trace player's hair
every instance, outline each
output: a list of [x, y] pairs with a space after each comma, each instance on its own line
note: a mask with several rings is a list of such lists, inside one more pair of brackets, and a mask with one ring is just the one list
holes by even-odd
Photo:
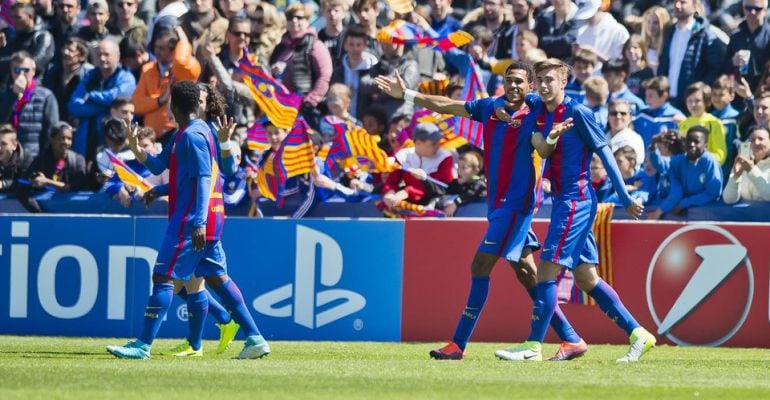
[[0, 136], [8, 134], [15, 134], [17, 133], [15, 129], [12, 124], [0, 124]]
[[688, 129], [686, 136], [689, 136], [690, 133], [699, 132], [703, 134], [706, 141], [708, 141], [708, 139], [710, 134], [709, 130], [705, 127], [701, 125], [696, 125]]
[[613, 154], [615, 157], [620, 156], [624, 157], [628, 161], [633, 163], [636, 165], [637, 154], [633, 147], [629, 146], [630, 145], [626, 145], [616, 150]]
[[532, 31], [519, 30], [516, 35], [516, 38], [521, 38], [521, 40], [527, 41], [531, 43], [536, 49], [538, 46], [539, 42], [537, 34], [536, 34]]
[[607, 81], [603, 78], [598, 76], [591, 76], [583, 83], [582, 88], [586, 91], [586, 96], [596, 100], [600, 100], [601, 105], [605, 103], [609, 97], [609, 89]]
[[730, 95], [734, 95], [734, 86], [732, 81], [728, 75], [724, 74], [716, 78], [711, 87], [712, 89], [712, 93], [717, 91], [726, 90]]
[[659, 95], [657, 96], [662, 96], [669, 93], [670, 85], [667, 77], [663, 76], [657, 76], [646, 80], [641, 84], [646, 91], [648, 89], [653, 90]]
[[592, 65], [592, 66], [596, 64], [598, 60], [597, 55], [593, 52], [589, 50], [583, 49], [578, 49], [575, 53], [572, 58], [572, 63], [573, 65], [578, 62], [586, 63]]
[[119, 96], [114, 99], [110, 105], [111, 110], [112, 109], [117, 109], [124, 106], [129, 104], [133, 104], [133, 103], [130, 97], [126, 96]]
[[608, 109], [612, 109], [615, 108], [619, 106], [625, 106], [630, 112], [631, 108], [631, 105], [629, 101], [625, 99], [619, 98], [612, 100], [608, 105]]
[[552, 69], [557, 69], [560, 74], [566, 79], [570, 74], [570, 67], [566, 63], [559, 59], [553, 58], [549, 58], [539, 62], [534, 65], [535, 75], [539, 75]]
[[227, 102], [223, 95], [211, 84], [201, 84], [201, 89], [207, 91], [207, 98], [205, 114], [206, 113], [205, 118], [210, 121], [215, 121], [217, 117], [225, 116], [227, 112]]
[[352, 6], [352, 10], [356, 13], [360, 12], [364, 7], [377, 8], [378, 6], [378, 1], [376, 0], [355, 0]]
[[629, 74], [630, 66], [628, 60], [624, 58], [615, 58], [609, 60], [602, 65], [601, 70], [602, 74], [613, 73], [625, 73], [627, 78]]
[[527, 79], [530, 83], [534, 81], [534, 74], [532, 66], [530, 64], [520, 61], [515, 60], [506, 68], [505, 75], [507, 75], [510, 71], [517, 70], [522, 70], [526, 72]]
[[177, 81], [172, 87], [171, 98], [172, 108], [175, 108], [185, 115], [196, 113], [198, 110], [200, 99], [200, 88], [197, 83], [189, 80]]
[[687, 87], [685, 91], [685, 99], [698, 92], [702, 93], [704, 103], [707, 108], [710, 104], [711, 98], [711, 87], [702, 82], [695, 82]]

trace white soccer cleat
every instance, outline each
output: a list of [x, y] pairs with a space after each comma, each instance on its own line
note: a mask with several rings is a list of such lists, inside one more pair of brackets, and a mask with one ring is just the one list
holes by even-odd
[[519, 346], [509, 349], [496, 351], [495, 356], [502, 360], [515, 361], [542, 361], [541, 343], [536, 341], [527, 341]]
[[241, 359], [256, 359], [264, 357], [268, 355], [271, 351], [270, 347], [263, 337], [261, 336], [252, 336], [248, 337], [244, 345], [244, 347], [236, 358]]
[[656, 338], [650, 333], [642, 327], [638, 327], [631, 332], [630, 339], [631, 344], [628, 353], [623, 357], [616, 360], [619, 363], [624, 363], [637, 362], [645, 354], [655, 346], [656, 342]]

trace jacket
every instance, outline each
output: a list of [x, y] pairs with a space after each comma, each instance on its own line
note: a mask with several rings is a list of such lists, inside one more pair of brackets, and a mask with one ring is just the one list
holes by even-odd
[[36, 75], [39, 77], [43, 75], [48, 65], [53, 58], [55, 49], [53, 36], [39, 24], [30, 31], [25, 32], [17, 31], [14, 39], [8, 41], [8, 43], [4, 48], [0, 49], [0, 74], [5, 75], [10, 79], [10, 61], [13, 54], [22, 50], [28, 52], [32, 57], [36, 64]]
[[742, 200], [751, 201], [770, 201], [770, 158], [766, 158], [758, 162], [755, 165], [750, 171], [745, 171], [741, 176], [736, 178], [734, 174], [730, 174], [728, 181], [723, 193], [723, 199], [726, 204], [734, 204]]
[[[318, 39], [315, 30], [309, 29], [296, 37], [292, 37], [286, 32], [270, 58], [270, 64], [273, 65], [280, 61], [287, 64], [280, 78], [289, 90], [302, 94], [306, 101], [315, 107], [324, 97], [328, 90], [333, 68], [332, 60], [329, 51], [322, 41]], [[304, 58], [297, 58], [306, 55], [310, 65], [305, 65]], [[304, 71], [300, 67], [307, 68]], [[305, 83], [309, 79], [309, 85]]]
[[32, 160], [32, 158], [24, 149], [20, 144], [5, 164], [0, 163], [0, 193], [8, 193], [14, 191], [17, 179], [23, 177], [27, 170]]
[[[51, 129], [59, 120], [59, 113], [57, 101], [52, 92], [38, 82], [33, 92], [30, 101], [25, 105], [20, 114], [17, 130], [18, 141], [33, 158], [46, 146]], [[17, 98], [10, 88], [0, 91], [0, 121], [11, 124], [13, 117], [12, 112], [13, 105]]]

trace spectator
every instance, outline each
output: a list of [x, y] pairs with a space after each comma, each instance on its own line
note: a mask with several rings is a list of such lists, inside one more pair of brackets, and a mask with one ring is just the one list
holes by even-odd
[[596, 54], [588, 50], [578, 49], [572, 57], [572, 78], [565, 87], [565, 94], [581, 103], [584, 99], [585, 93], [582, 88], [583, 84], [589, 77], [593, 75], [597, 60]]
[[197, 81], [202, 67], [192, 55], [192, 48], [181, 26], [174, 30], [158, 29], [153, 40], [155, 60], [144, 65], [140, 79], [132, 96], [132, 101], [135, 105], [137, 114], [144, 117], [144, 125], [153, 129], [160, 139], [176, 128], [176, 122], [171, 114], [169, 105], [171, 93], [171, 86], [173, 82], [187, 80]]
[[524, 55], [517, 52], [516, 39], [519, 33], [523, 31], [533, 31], [535, 28], [535, 20], [533, 16], [534, 8], [532, 4], [532, 0], [511, 0], [513, 12], [513, 22], [506, 30], [502, 31], [498, 37], [497, 47], [495, 57], [499, 59], [514, 59], [519, 60], [523, 59]]
[[607, 82], [603, 77], [593, 76], [586, 79], [583, 85], [583, 91], [585, 95], [583, 102], [586, 105], [593, 111], [597, 121], [603, 131], [607, 131], [608, 121], [608, 107], [607, 102], [609, 95], [609, 88]]
[[674, 15], [678, 21], [664, 33], [663, 47], [660, 56], [660, 63], [658, 75], [667, 76], [671, 86], [670, 91], [670, 96], [675, 106], [680, 107], [684, 105], [684, 92], [689, 85], [700, 81], [709, 86], [721, 72], [725, 53], [725, 46], [708, 28], [708, 21], [701, 17], [696, 15], [696, 4], [701, 0], [677, 0], [674, 4]]
[[660, 57], [663, 47], [664, 32], [668, 29], [671, 24], [671, 18], [669, 13], [664, 7], [658, 6], [652, 6], [644, 12], [642, 24], [642, 37], [646, 45], [647, 50], [646, 57], [649, 66], [656, 74], [658, 73]]
[[428, 3], [430, 6], [430, 26], [440, 37], [462, 29], [462, 25], [460, 21], [451, 15], [453, 10], [451, 4], [451, 0], [429, 0]]
[[[444, 71], [446, 70], [447, 62], [443, 52], [436, 51], [433, 49], [426, 48], [419, 46], [409, 46], [404, 51], [417, 62], [420, 75], [422, 80], [430, 80], [434, 79], [439, 80], [445, 79]], [[417, 13], [411, 13], [412, 20], [430, 35], [432, 30], [427, 20]]]
[[627, 59], [612, 59], [602, 64], [601, 70], [605, 80], [607, 80], [610, 92], [609, 101], [617, 99], [625, 99], [631, 106], [631, 111], [633, 115], [637, 115], [640, 110], [647, 108], [644, 102], [629, 90], [626, 81], [629, 75], [629, 63]]
[[244, 0], [218, 0], [219, 9], [222, 11], [224, 17], [228, 20], [235, 17], [246, 17]]
[[192, 54], [196, 55], [201, 65], [206, 65], [206, 60], [199, 54], [198, 50], [201, 44], [207, 41], [211, 43], [214, 49], [215, 54], [219, 54], [225, 42], [228, 25], [228, 20], [220, 15], [214, 6], [214, 0], [197, 0], [190, 2], [190, 11], [183, 15], [180, 19], [180, 24], [192, 47]]
[[337, 83], [330, 86], [326, 101], [329, 114], [337, 117], [353, 125], [361, 126], [361, 122], [351, 115], [349, 108], [351, 105], [351, 100], [352, 94], [349, 87], [341, 83]]
[[37, 18], [36, 24], [38, 24], [46, 30], [50, 30], [51, 25], [56, 19], [56, 12], [53, 0], [33, 0], [29, 2], [32, 4], [35, 9], [36, 14]]
[[595, 53], [600, 63], [602, 63], [608, 60], [623, 57], [622, 49], [624, 44], [629, 39], [629, 34], [625, 27], [616, 21], [612, 15], [600, 9], [602, 0], [586, 0], [580, 3], [575, 19], [580, 20], [585, 20], [585, 23], [578, 28], [575, 45], [573, 45], [573, 55], [576, 48], [590, 50]]
[[412, 117], [405, 115], [396, 115], [389, 120], [385, 141], [387, 145], [384, 149], [389, 156], [395, 156], [404, 146], [405, 141], [408, 139], [405, 129], [410, 123]]
[[[651, 191], [654, 191], [656, 183], [654, 177], [649, 177], [644, 170], [640, 170], [638, 162], [639, 156], [631, 146], [623, 146], [614, 151], [614, 156], [627, 190], [631, 198], [640, 200], [644, 204], [649, 204], [651, 197]], [[616, 191], [604, 201], [610, 201], [617, 204], [621, 204]]]
[[529, 52], [534, 50], [538, 48], [538, 38], [536, 34], [532, 31], [526, 31], [522, 30], [517, 33], [515, 37], [515, 46], [517, 55], [521, 61]]
[[737, 156], [723, 194], [723, 201], [728, 204], [734, 204], [742, 200], [751, 201], [770, 201], [770, 130], [766, 127], [755, 126], [749, 129], [750, 154], [743, 154]]
[[757, 86], [757, 93], [766, 92], [770, 92], [770, 60], [764, 66], [763, 71]]
[[253, 16], [249, 16], [251, 23], [251, 34], [250, 53], [256, 55], [261, 65], [268, 66], [268, 61], [275, 47], [280, 43], [286, 24], [284, 17], [277, 11], [276, 7], [269, 3], [265, 2], [261, 2], [257, 7]]
[[363, 128], [371, 135], [377, 136], [381, 139], [378, 144], [380, 148], [387, 152], [389, 148], [389, 142], [383, 139], [388, 122], [388, 121], [385, 115], [380, 109], [374, 108], [369, 108], [366, 112], [362, 114], [361, 119]]
[[572, 45], [576, 40], [577, 29], [581, 21], [576, 20], [575, 17], [578, 8], [573, 1], [567, 0], [553, 0], [551, 6], [540, 12], [537, 16], [534, 30], [539, 39], [539, 47], [544, 50], [548, 57], [556, 58], [564, 60], [568, 60], [571, 56], [571, 49]]
[[591, 183], [598, 202], [606, 202], [613, 192], [612, 184], [609, 180], [606, 170], [601, 159], [598, 155], [594, 154], [593, 155], [590, 163]]
[[[118, 192], [123, 186], [122, 182], [118, 176], [116, 176], [114, 168], [108, 154], [110, 153], [124, 162], [134, 158], [133, 154], [128, 147], [128, 142], [124, 127], [124, 120], [110, 116], [103, 121], [102, 130], [105, 140], [105, 146], [101, 147], [97, 153], [96, 158], [96, 162], [90, 164], [88, 173], [89, 185], [91, 190], [98, 191], [103, 189], [107, 194], [118, 196]], [[119, 200], [125, 205], [127, 200], [130, 205], [130, 197], [126, 191], [125, 197]]]
[[656, 76], [647, 63], [647, 47], [641, 36], [637, 34], [632, 34], [624, 46], [623, 54], [629, 63], [629, 75], [626, 81], [630, 91], [637, 97], [643, 97], [642, 81], [643, 82]]
[[60, 54], [59, 50], [67, 38], [72, 36], [76, 36], [82, 27], [79, 16], [81, 11], [80, 0], [59, 0], [56, 2], [58, 9], [57, 17], [49, 26], [49, 30], [53, 37], [55, 44], [55, 59], [59, 58]]
[[656, 193], [653, 204], [660, 204], [660, 201], [668, 196], [671, 186], [671, 180], [669, 175], [672, 157], [678, 154], [683, 154], [685, 146], [684, 140], [676, 130], [666, 130], [651, 137], [651, 144], [647, 149], [648, 159], [644, 166], [646, 174], [651, 176], [657, 175], [657, 182]]
[[445, 192], [438, 182], [448, 185], [453, 179], [453, 159], [451, 153], [439, 148], [439, 142], [442, 137], [440, 130], [434, 124], [421, 123], [416, 126], [413, 133], [414, 147], [401, 149], [395, 157], [401, 168], [390, 173], [382, 190], [383, 194], [383, 202], [387, 208], [392, 209], [402, 201], [425, 206], [433, 206]]
[[110, 117], [119, 119], [125, 121], [133, 121], [135, 116], [135, 105], [132, 103], [131, 98], [124, 96], [119, 96], [111, 103], [110, 108]]
[[138, 9], [139, 0], [117, 0], [114, 4], [115, 13], [112, 20], [108, 23], [107, 27], [109, 31], [114, 32], [122, 38], [129, 37], [139, 42], [144, 42], [147, 37], [147, 26], [143, 20], [136, 16]]
[[103, 138], [100, 134], [101, 120], [108, 115], [111, 103], [119, 96], [130, 96], [136, 88], [136, 82], [133, 75], [119, 65], [120, 56], [118, 44], [111, 39], [105, 39], [98, 44], [98, 62], [95, 69], [89, 72], [79, 84], [68, 103], [68, 110], [71, 117], [79, 118], [79, 124], [72, 148], [79, 154], [84, 155], [87, 161], [93, 161], [95, 157], [97, 146], [103, 143]]
[[41, 77], [48, 66], [54, 55], [54, 44], [52, 35], [40, 25], [36, 25], [35, 20], [36, 16], [34, 7], [27, 3], [15, 3], [9, 8], [16, 30], [16, 35], [13, 39], [6, 37], [6, 33], [0, 33], [0, 72], [7, 77], [13, 55], [23, 50], [32, 57], [36, 67], [36, 76]]
[[735, 98], [734, 85], [729, 76], [722, 75], [715, 80], [712, 86], [711, 104], [712, 106], [711, 114], [721, 121], [725, 130], [726, 154], [726, 159], [723, 165], [723, 176], [728, 176], [737, 152], [737, 146], [740, 142], [737, 130], [737, 121], [740, 114], [731, 104]]
[[445, 198], [442, 207], [448, 217], [454, 216], [458, 208], [464, 205], [481, 200], [487, 195], [486, 183], [482, 171], [483, 157], [476, 151], [468, 151], [461, 156], [458, 162], [458, 177], [451, 182], [446, 191], [447, 195]]
[[320, 121], [320, 114], [317, 108], [318, 104], [323, 98], [328, 90], [333, 68], [332, 60], [328, 49], [317, 37], [315, 31], [309, 27], [308, 18], [309, 14], [304, 4], [296, 3], [286, 8], [285, 15], [288, 23], [287, 30], [281, 42], [270, 57], [270, 64], [275, 77], [279, 77], [289, 90], [301, 94], [304, 98], [301, 111], [302, 115], [312, 127], [317, 128]]
[[684, 94], [690, 116], [680, 123], [678, 127], [680, 133], [687, 132], [694, 126], [699, 125], [705, 128], [709, 134], [706, 138], [708, 139], [708, 151], [712, 153], [720, 165], [724, 164], [727, 156], [724, 125], [723, 127], [721, 121], [706, 111], [711, 102], [711, 88], [700, 81], [689, 86]]
[[352, 5], [352, 9], [358, 21], [358, 26], [362, 27], [368, 36], [367, 46], [371, 53], [379, 58], [383, 54], [379, 43], [376, 38], [380, 28], [377, 23], [377, 18], [380, 12], [379, 4], [377, 0], [355, 0]]
[[149, 46], [152, 39], [154, 30], [159, 27], [164, 27], [172, 29], [176, 27], [181, 17], [189, 11], [189, 8], [184, 0], [158, 0], [157, 5], [158, 13], [148, 25], [147, 39], [144, 45]]
[[[134, 158], [128, 158], [125, 162], [132, 170], [143, 177], [150, 185], [155, 186], [169, 183], [169, 170], [165, 170], [161, 175], [154, 175], [140, 162]], [[115, 199], [119, 201], [125, 207], [129, 207], [134, 198], [139, 201], [143, 200], [144, 193], [141, 188], [135, 187], [131, 185], [119, 184], [119, 191], [117, 191]], [[144, 127], [140, 127], [137, 132], [138, 142], [139, 146], [148, 154], [157, 155], [158, 151], [155, 140], [156, 134], [151, 128]], [[165, 196], [162, 201], [165, 201]]]
[[653, 210], [648, 213], [648, 219], [659, 219], [665, 214], [672, 213], [679, 216], [687, 209], [694, 206], [700, 206], [715, 202], [721, 193], [723, 180], [719, 163], [714, 156], [706, 150], [706, 144], [708, 140], [709, 132], [704, 126], [692, 126], [687, 132], [685, 141], [686, 145], [686, 153], [671, 157], [669, 176], [671, 184], [670, 192], [662, 201], [659, 208]]
[[90, 25], [82, 27], [76, 35], [83, 40], [89, 48], [91, 61], [95, 63], [98, 56], [98, 52], [97, 48], [100, 42], [107, 38], [113, 39], [117, 44], [121, 39], [117, 31], [111, 31], [107, 24], [110, 17], [109, 9], [105, 0], [90, 0], [87, 9], [86, 15]]
[[731, 34], [723, 65], [724, 74], [732, 74], [746, 77], [751, 88], [757, 88], [764, 66], [770, 59], [770, 25], [767, 20], [767, 10], [768, 0], [742, 0], [742, 6], [745, 18], [736, 31]]
[[23, 176], [27, 169], [32, 159], [20, 144], [18, 143], [16, 131], [10, 124], [2, 124], [0, 127], [0, 194], [12, 194], [17, 188], [17, 180]]
[[11, 72], [10, 77], [13, 82], [0, 92], [0, 122], [12, 124], [18, 135], [18, 140], [30, 157], [34, 158], [45, 147], [48, 136], [55, 123], [59, 121], [59, 115], [57, 101], [52, 92], [41, 85], [35, 77], [36, 73], [35, 60], [27, 53], [22, 51], [14, 54], [10, 60]]
[[52, 91], [57, 101], [60, 120], [76, 125], [76, 120], [70, 117], [67, 108], [67, 103], [80, 82], [95, 67], [87, 62], [88, 58], [88, 49], [85, 43], [80, 38], [74, 37], [68, 37], [63, 43], [61, 63], [47, 70], [43, 81], [43, 85]]
[[[498, 90], [502, 88], [502, 76], [505, 70], [512, 60], [506, 60], [498, 62], [496, 58], [489, 56], [488, 50], [495, 40], [490, 31], [484, 25], [476, 25], [469, 33], [473, 36], [474, 41], [468, 44], [462, 49], [470, 55], [476, 63], [481, 73], [481, 77], [486, 88], [486, 92], [490, 94], [495, 94]], [[464, 54], [450, 50], [447, 54], [447, 58], [449, 62], [449, 67], [447, 72], [453, 75], [461, 75], [457, 66], [452, 64], [453, 60], [456, 63], [465, 63], [466, 58]], [[453, 57], [457, 54], [461, 54], [463, 57]]]
[[675, 130], [680, 122], [686, 118], [683, 113], [668, 102], [670, 86], [668, 80], [665, 76], [657, 76], [643, 83], [645, 98], [648, 107], [640, 111], [633, 123], [635, 130], [642, 138], [646, 147], [649, 147], [653, 136], [658, 134], [662, 131], [670, 129]]
[[354, 26], [347, 30], [345, 37], [345, 54], [342, 59], [340, 64], [334, 69], [331, 81], [333, 83], [343, 83], [349, 87], [352, 94], [350, 110], [350, 114], [354, 117], [358, 117], [360, 111], [365, 108], [364, 97], [359, 95], [360, 82], [364, 76], [368, 76], [370, 69], [378, 63], [377, 57], [367, 51], [366, 43], [367, 39], [367, 34], [362, 28]]
[[465, 25], [463, 30], [470, 31], [477, 25], [485, 26], [492, 34], [494, 40], [492, 44], [489, 48], [489, 55], [498, 59], [511, 58], [513, 37], [506, 43], [500, 43], [506, 41], [505, 33], [512, 29], [511, 23], [505, 19], [504, 8], [504, 0], [484, 0], [482, 7], [483, 12], [480, 18]]
[[121, 40], [119, 47], [119, 52], [121, 55], [121, 65], [132, 74], [138, 83], [141, 74], [142, 67], [150, 61], [150, 55], [142, 41], [142, 42], [137, 41], [130, 37], [126, 37]]
[[346, 37], [344, 33], [344, 24], [349, 12], [349, 2], [346, 0], [323, 0], [321, 6], [322, 11], [325, 21], [325, 26], [318, 34], [318, 39], [322, 41], [326, 46], [335, 65], [343, 58], [343, 53], [344, 41]]
[[609, 131], [606, 136], [607, 141], [613, 153], [622, 148], [627, 146], [632, 148], [636, 156], [634, 166], [641, 167], [645, 158], [645, 147], [641, 136], [632, 129], [631, 120], [632, 122], [631, 110], [631, 106], [629, 102], [623, 99], [617, 99], [610, 102], [609, 107]]
[[86, 186], [86, 167], [85, 158], [71, 150], [73, 140], [74, 128], [63, 122], [59, 122], [52, 128], [49, 144], [34, 160], [28, 170], [28, 177], [32, 187], [36, 189], [50, 188], [59, 191], [74, 191], [83, 190]]
[[770, 127], [770, 92], [766, 92], [760, 94], [754, 102], [754, 107], [753, 114], [756, 124], [766, 127]]

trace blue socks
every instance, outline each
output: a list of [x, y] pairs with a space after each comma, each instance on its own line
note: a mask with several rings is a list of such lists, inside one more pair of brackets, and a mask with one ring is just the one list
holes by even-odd
[[[232, 319], [230, 315], [224, 307], [213, 297], [209, 291], [204, 289], [204, 293], [206, 293], [208, 299], [209, 315], [215, 319], [217, 324], [228, 324]], [[182, 287], [182, 289], [176, 294], [181, 298], [187, 302], [187, 293], [186, 288]]]
[[188, 341], [194, 350], [199, 350], [202, 344], [203, 326], [209, 310], [208, 296], [206, 295], [207, 291], [205, 291], [187, 295], [187, 306], [189, 330], [189, 334]]
[[[565, 316], [558, 305], [558, 300], [550, 324], [561, 340], [571, 343], [577, 343], [580, 341], [580, 337], [576, 333], [574, 329]], [[534, 303], [537, 299], [537, 286], [527, 290], [528, 292]]]
[[245, 303], [241, 293], [237, 285], [230, 278], [215, 290], [225, 306], [231, 313], [232, 317], [240, 326], [246, 336], [261, 335]]
[[533, 312], [531, 322], [531, 332], [528, 341], [534, 341], [543, 342], [548, 327], [554, 314], [558, 299], [557, 296], [557, 285], [556, 280], [550, 280], [539, 282], [536, 287], [537, 291], [537, 299], [534, 303]]
[[137, 339], [148, 345], [152, 344], [165, 317], [172, 302], [174, 287], [172, 283], [153, 283], [152, 294], [148, 300], [144, 317], [144, 322], [141, 334]]
[[472, 277], [472, 282], [466, 306], [459, 321], [452, 340], [463, 350], [464, 350], [477, 322], [479, 316], [484, 306], [488, 295], [490, 284], [490, 278], [488, 277]]
[[600, 279], [597, 285], [588, 293], [597, 303], [605, 314], [622, 329], [629, 335], [636, 328], [640, 326], [623, 304], [615, 290], [604, 281]]

